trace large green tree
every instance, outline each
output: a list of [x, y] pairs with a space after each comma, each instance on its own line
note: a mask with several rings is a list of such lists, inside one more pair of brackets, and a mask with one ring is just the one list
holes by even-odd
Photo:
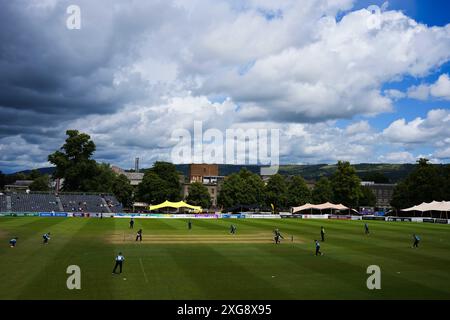
[[179, 201], [181, 198], [181, 186], [179, 176], [175, 165], [165, 162], [156, 162], [153, 167], [145, 172], [143, 180], [138, 187], [137, 192], [138, 200], [153, 204], [161, 203], [166, 200], [173, 201]]
[[93, 173], [92, 177], [83, 180], [80, 189], [87, 192], [112, 192], [112, 188], [115, 180], [117, 176], [112, 170], [109, 164], [102, 163], [100, 164], [96, 163]]
[[359, 200], [359, 206], [362, 206], [375, 207], [376, 203], [376, 197], [373, 191], [369, 188], [365, 186], [364, 185], [361, 189], [361, 197]]
[[312, 197], [311, 191], [308, 187], [305, 180], [300, 176], [295, 176], [290, 179], [288, 183], [287, 199], [287, 205], [290, 207], [299, 206], [311, 202], [311, 195]]
[[255, 174], [244, 168], [240, 170], [240, 172], [229, 175], [224, 181], [218, 197], [218, 204], [226, 208], [237, 205], [264, 205], [265, 201], [265, 190], [264, 183], [259, 175]]
[[66, 135], [68, 136], [64, 144], [59, 150], [48, 156], [48, 161], [56, 166], [54, 177], [64, 179], [63, 190], [66, 191], [86, 191], [88, 190], [83, 190], [91, 179], [94, 177], [97, 172], [97, 165], [95, 160], [91, 159], [96, 147], [89, 135], [80, 132], [76, 130], [67, 130]]
[[350, 207], [357, 207], [359, 204], [359, 200], [362, 196], [361, 181], [359, 177], [357, 176], [356, 171], [350, 164], [349, 162], [343, 161], [339, 161], [337, 165], [337, 170], [333, 175], [331, 179], [331, 183], [333, 191], [333, 200], [334, 202], [343, 204]]
[[6, 178], [4, 174], [3, 175], [2, 171], [0, 171], [0, 190], [4, 190], [3, 189], [6, 183]]
[[125, 207], [127, 208], [131, 208], [133, 204], [133, 195], [134, 189], [130, 182], [126, 176], [122, 174], [120, 174], [115, 178], [113, 183], [112, 186], [112, 191], [115, 196], [120, 203]]
[[244, 185], [242, 190], [242, 194], [246, 204], [256, 204], [262, 206], [265, 204], [265, 185], [263, 181], [259, 175], [252, 172], [246, 169], [242, 169], [239, 173], [244, 182]]
[[442, 187], [442, 191], [444, 200], [450, 201], [450, 164], [448, 164], [441, 169], [442, 173], [442, 176], [444, 180], [444, 184]]
[[28, 178], [30, 180], [34, 180], [42, 176], [41, 172], [39, 170], [35, 169], [34, 169], [29, 173]]
[[333, 191], [332, 186], [330, 180], [326, 177], [321, 177], [314, 187], [312, 194], [312, 199], [313, 203], [318, 204], [320, 204], [333, 201], [334, 196], [333, 195]]
[[191, 184], [190, 183], [188, 190], [188, 197], [187, 195], [186, 200], [189, 204], [193, 205], [200, 206], [203, 208], [209, 208], [211, 205], [211, 197], [206, 186], [199, 182], [195, 182]]
[[287, 207], [288, 195], [288, 186], [285, 177], [279, 174], [275, 174], [270, 177], [265, 188], [266, 204], [269, 206], [273, 204], [276, 212], [283, 208]]
[[425, 202], [450, 200], [448, 190], [450, 182], [447, 175], [449, 168], [430, 164], [428, 159], [418, 159], [416, 169], [395, 187], [391, 205], [397, 209], [402, 209]]

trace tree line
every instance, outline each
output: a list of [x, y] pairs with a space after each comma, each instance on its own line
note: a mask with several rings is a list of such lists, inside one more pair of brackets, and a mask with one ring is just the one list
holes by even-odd
[[[142, 182], [136, 187], [132, 186], [125, 175], [115, 173], [108, 164], [96, 162], [92, 157], [97, 147], [89, 135], [73, 130], [67, 130], [65, 142], [61, 148], [48, 156], [48, 161], [56, 167], [52, 177], [64, 179], [62, 191], [73, 192], [88, 192], [111, 193], [126, 207], [131, 207], [134, 200], [154, 204], [160, 203], [166, 200], [173, 201], [182, 200], [182, 181], [175, 165], [167, 162], [155, 162], [152, 168], [145, 170]], [[220, 187], [218, 198], [218, 206], [224, 208], [246, 205], [272, 209], [276, 211], [287, 210], [291, 207], [311, 203], [317, 204], [327, 202], [340, 203], [353, 208], [361, 206], [375, 206], [375, 196], [369, 188], [362, 186], [355, 169], [349, 162], [339, 161], [335, 172], [329, 177], [321, 177], [311, 189], [301, 176], [284, 176], [277, 173], [264, 182], [260, 176], [244, 168], [239, 172], [227, 176]], [[391, 204], [395, 208], [399, 209], [434, 200], [450, 200], [450, 165], [441, 166], [431, 165], [427, 159], [419, 159], [415, 170], [396, 186]], [[48, 191], [50, 186], [50, 177], [34, 169], [27, 175], [21, 173], [7, 176], [0, 172], [0, 188], [17, 180], [33, 180], [29, 190], [36, 191]], [[207, 208], [211, 207], [211, 199], [207, 187], [200, 183], [191, 183], [188, 188], [188, 194], [185, 200], [189, 203]], [[380, 182], [387, 182], [377, 173], [373, 178]]]
[[[96, 162], [92, 157], [97, 147], [89, 135], [75, 130], [66, 130], [67, 138], [61, 148], [48, 156], [48, 161], [56, 167], [52, 177], [63, 179], [62, 191], [69, 192], [88, 192], [111, 193], [126, 207], [131, 207], [134, 200], [154, 204], [160, 203], [166, 200], [173, 201], [182, 200], [182, 186], [179, 173], [175, 165], [165, 162], [156, 162], [151, 169], [145, 170], [143, 180], [137, 187], [133, 187], [125, 175], [114, 173], [109, 164]], [[334, 201], [351, 206], [356, 206], [374, 201], [360, 185], [360, 181], [353, 167], [347, 162], [338, 162], [338, 169], [330, 179], [324, 177], [320, 179], [313, 190], [309, 189], [304, 179], [300, 176], [286, 177], [278, 174], [273, 176], [265, 183], [260, 176], [245, 169], [226, 177], [218, 196], [218, 205], [225, 208], [237, 205], [253, 205], [273, 207], [276, 211], [310, 202], [318, 203], [328, 201]], [[207, 208], [211, 207], [211, 199], [207, 187], [200, 183], [193, 183], [189, 185], [188, 195], [185, 200], [189, 203]], [[12, 178], [35, 180], [29, 188], [33, 191], [48, 191], [50, 184], [49, 176], [40, 174], [38, 170], [33, 170], [29, 176], [16, 176]]]
[[414, 171], [398, 184], [394, 190], [394, 192], [391, 204], [397, 210], [406, 208], [426, 202], [439, 201], [450, 201], [450, 165], [431, 165], [428, 159], [422, 158], [417, 161], [417, 165]]
[[337, 165], [337, 170], [330, 178], [324, 177], [320, 178], [313, 188], [309, 188], [305, 180], [299, 176], [288, 177], [277, 174], [270, 177], [266, 183], [256, 174], [244, 169], [240, 172], [229, 176], [225, 179], [218, 197], [218, 203], [224, 207], [230, 207], [242, 205], [256, 205], [263, 207], [272, 209], [276, 211], [287, 210], [291, 207], [298, 206], [308, 203], [320, 204], [328, 201], [343, 204], [350, 207], [365, 206], [371, 206], [375, 205], [375, 197], [371, 190], [361, 185], [361, 181], [356, 172], [349, 162], [344, 162], [340, 161]]

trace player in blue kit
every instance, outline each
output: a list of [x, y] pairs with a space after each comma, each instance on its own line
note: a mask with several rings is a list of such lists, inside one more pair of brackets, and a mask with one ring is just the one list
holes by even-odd
[[317, 240], [315, 240], [315, 254], [316, 256], [320, 255], [324, 255], [323, 254], [320, 250], [320, 242]]
[[11, 248], [14, 248], [16, 245], [18, 238], [19, 237], [16, 237], [12, 238], [9, 242]]
[[48, 244], [48, 243], [50, 239], [50, 232], [46, 233], [43, 235], [43, 244]]

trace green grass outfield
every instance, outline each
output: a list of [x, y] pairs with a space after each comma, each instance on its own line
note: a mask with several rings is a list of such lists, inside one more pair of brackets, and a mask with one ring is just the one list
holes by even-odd
[[[193, 220], [193, 229], [188, 231], [186, 220], [156, 219], [136, 219], [134, 232], [128, 229], [128, 219], [4, 217], [0, 219], [0, 299], [450, 299], [450, 225], [369, 221], [371, 235], [364, 235], [363, 221], [306, 220], [296, 219], [255, 219]], [[368, 290], [366, 285], [368, 265], [378, 265], [381, 269], [381, 290]], [[66, 268], [70, 265], [81, 266], [81, 290], [68, 290]], [[115, 255], [121, 250], [126, 258], [123, 275], [111, 275]], [[319, 238], [321, 224], [325, 227], [327, 240], [321, 245], [324, 256], [314, 257], [314, 239]], [[271, 243], [272, 231], [277, 226], [286, 239], [280, 246]], [[419, 249], [412, 249], [412, 233], [420, 234], [422, 241]], [[144, 243], [134, 243], [135, 230], [144, 229]], [[42, 235], [51, 231], [52, 238], [49, 245], [42, 245]], [[12, 249], [8, 244], [9, 239], [16, 234], [19, 238], [17, 247]], [[229, 235], [230, 223], [237, 224], [237, 236]]]

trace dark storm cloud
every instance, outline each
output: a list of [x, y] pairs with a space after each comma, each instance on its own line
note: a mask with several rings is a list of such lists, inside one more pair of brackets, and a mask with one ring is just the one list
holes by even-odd
[[70, 2], [62, 1], [50, 6], [32, 6], [30, 1], [2, 1], [0, 16], [0, 137], [13, 134], [46, 134], [39, 127], [52, 127], [66, 121], [90, 114], [108, 114], [113, 113], [126, 104], [147, 98], [146, 84], [138, 75], [124, 79], [119, 82], [115, 81], [116, 73], [121, 67], [126, 66], [133, 57], [133, 41], [139, 37], [143, 21], [143, 16], [127, 24], [123, 17], [105, 2], [98, 4], [87, 2], [80, 4], [83, 9], [82, 30], [67, 30], [66, 25], [66, 9]]

